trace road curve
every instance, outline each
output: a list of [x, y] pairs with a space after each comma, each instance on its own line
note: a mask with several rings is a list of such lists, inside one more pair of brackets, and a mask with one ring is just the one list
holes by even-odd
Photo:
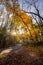
[[19, 50], [20, 48], [21, 50], [22, 44], [17, 44], [16, 46], [3, 50], [0, 52], [0, 56], [4, 54], [8, 54], [8, 55]]

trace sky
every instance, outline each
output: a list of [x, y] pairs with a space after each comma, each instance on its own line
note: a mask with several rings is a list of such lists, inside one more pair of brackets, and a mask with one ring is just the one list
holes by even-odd
[[[43, 13], [43, 0], [39, 0], [39, 2], [37, 3], [39, 6], [40, 12]], [[18, 1], [20, 5], [21, 10], [22, 8], [22, 2], [25, 0], [18, 0]], [[24, 5], [23, 9], [28, 10], [26, 9], [28, 5], [28, 4], [24, 4]], [[32, 12], [34, 10], [32, 6], [31, 10], [32, 8]], [[0, 6], [1, 9], [3, 6]], [[28, 1], [29, 0], [27, 0], [27, 1]], [[31, 3], [31, 0], [30, 1]], [[43, 14], [42, 13], [42, 15], [43, 15]]]
[[[40, 13], [41, 16], [43, 16], [43, 0], [39, 0], [37, 4], [39, 5]], [[22, 8], [22, 2], [25, 0], [18, 0], [18, 1], [20, 5], [21, 10]], [[25, 3], [23, 9], [27, 11], [27, 6], [29, 5]], [[31, 6], [31, 11], [35, 12], [34, 11], [34, 8], [32, 7]], [[0, 6], [0, 10], [2, 8], [3, 9], [4, 5], [2, 6], [1, 4]], [[30, 1], [31, 3], [31, 0]], [[30, 6], [29, 7], [30, 9]], [[28, 10], [29, 12], [29, 9]]]
[[[43, 0], [39, 0], [39, 4], [42, 8], [43, 4]], [[24, 0], [18, 0], [20, 4], [21, 8], [22, 6], [22, 1]]]
[[[43, 0], [39, 0], [37, 3], [39, 7], [41, 14], [42, 17], [43, 15]], [[24, 0], [19, 0], [20, 7], [22, 10], [22, 1]], [[29, 4], [25, 4], [23, 8], [23, 9], [27, 11], [27, 9], [26, 9], [28, 5]], [[34, 8], [32, 6], [31, 11], [34, 11]], [[32, 0], [30, 0], [30, 1], [31, 1]]]
[[[39, 2], [37, 3], [39, 5], [39, 8], [41, 13], [40, 14], [41, 14], [41, 16], [43, 16], [43, 0], [39, 0]], [[22, 2], [23, 0], [18, 0], [19, 1], [20, 7], [22, 9]], [[28, 4], [25, 4], [23, 9], [27, 11], [27, 6], [28, 6]], [[2, 8], [3, 10], [4, 6], [0, 5], [0, 10]], [[34, 11], [34, 8], [33, 7], [31, 7], [31, 11]], [[20, 34], [22, 34], [21, 30], [20, 30]], [[6, 17], [6, 14], [5, 17]], [[5, 11], [6, 11], [6, 10]], [[5, 12], [6, 13], [6, 12]], [[0, 19], [1, 20], [1, 19]], [[5, 20], [6, 20], [6, 19]], [[22, 31], [23, 31], [23, 30]]]

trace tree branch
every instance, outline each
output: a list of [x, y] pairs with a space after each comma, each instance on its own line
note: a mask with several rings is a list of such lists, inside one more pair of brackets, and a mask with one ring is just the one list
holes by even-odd
[[26, 13], [31, 14], [33, 14], [37, 16], [43, 20], [43, 17], [42, 17], [39, 15], [33, 12], [29, 12], [22, 10], [23, 11]]

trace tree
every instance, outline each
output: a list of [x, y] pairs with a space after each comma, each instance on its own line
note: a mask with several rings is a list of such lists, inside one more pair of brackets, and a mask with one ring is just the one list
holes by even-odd
[[[19, 32], [21, 30], [21, 31], [24, 31], [24, 33], [23, 34], [25, 34], [25, 38], [27, 36], [27, 37], [30, 37], [31, 40], [33, 40], [33, 41], [35, 40], [35, 41], [38, 41], [38, 39], [39, 37], [38, 36], [41, 36], [37, 33], [40, 32], [42, 29], [40, 26], [42, 26], [43, 24], [42, 24], [43, 17], [40, 15], [39, 9], [37, 8], [36, 4], [38, 0], [37, 1], [36, 0], [34, 1], [34, 0], [32, 0], [32, 2], [29, 1], [28, 0], [23, 0], [24, 2], [26, 2], [26, 5], [28, 3], [28, 6], [32, 7], [33, 5], [34, 9], [35, 9], [35, 12], [32, 11], [32, 12], [31, 11], [27, 11], [22, 9], [21, 11], [20, 6], [18, 2], [18, 0], [0, 0], [1, 4], [4, 5], [5, 8], [7, 13], [5, 17], [7, 19], [4, 21], [4, 18], [2, 18], [2, 25], [1, 25], [3, 29], [2, 30], [4, 31], [2, 33], [3, 33], [3, 35], [2, 38], [6, 38], [6, 36], [5, 35], [7, 34], [4, 34], [7, 33], [8, 30], [10, 30], [11, 33], [13, 30], [16, 31], [16, 33], [18, 34], [18, 33], [21, 33]], [[34, 20], [36, 21], [37, 25], [34, 24], [33, 23]], [[5, 22], [4, 26], [3, 26], [3, 21]], [[29, 10], [29, 7], [26, 9]], [[36, 29], [37, 26], [38, 24], [38, 28]], [[29, 15], [28, 14], [31, 14], [31, 16]], [[37, 29], [40, 29], [40, 30], [37, 30]], [[4, 35], [5, 37], [3, 37]], [[24, 5], [24, 3], [23, 4]], [[27, 14], [27, 13], [29, 13]], [[33, 20], [33, 19], [35, 19]], [[39, 19], [37, 20], [37, 19]], [[38, 23], [38, 22], [40, 22]], [[40, 38], [41, 39], [41, 37]], [[36, 26], [36, 27], [35, 27]]]
[[[27, 9], [27, 10], [28, 11], [23, 10], [23, 6], [22, 9], [25, 13], [31, 14], [34, 18], [36, 21], [38, 16], [38, 19], [37, 24], [39, 20], [39, 24], [42, 25], [43, 25], [43, 21], [42, 23], [43, 19], [43, 16], [42, 18], [40, 10], [39, 8], [40, 6], [38, 2], [40, 1], [38, 0], [31, 0], [33, 1], [29, 0], [23, 0], [22, 5], [27, 4], [28, 4]], [[31, 9], [34, 8], [34, 11], [31, 11]], [[29, 9], [30, 11], [28, 12]], [[23, 4], [23, 2], [24, 2], [24, 3]]]

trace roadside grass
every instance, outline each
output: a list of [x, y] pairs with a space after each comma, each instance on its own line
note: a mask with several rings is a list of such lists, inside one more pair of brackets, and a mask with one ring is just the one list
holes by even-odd
[[0, 53], [0, 58], [4, 58], [5, 57], [10, 53], [11, 49], [10, 50], [8, 49], [4, 50]]
[[29, 50], [34, 51], [43, 51], [43, 46], [34, 46], [36, 47], [29, 45], [27, 46]]
[[43, 42], [40, 42], [36, 43], [23, 43], [23, 46], [26, 46], [29, 50], [34, 51], [43, 51]]
[[5, 53], [4, 54], [0, 54], [0, 58], [3, 58], [7, 56], [9, 54]]

